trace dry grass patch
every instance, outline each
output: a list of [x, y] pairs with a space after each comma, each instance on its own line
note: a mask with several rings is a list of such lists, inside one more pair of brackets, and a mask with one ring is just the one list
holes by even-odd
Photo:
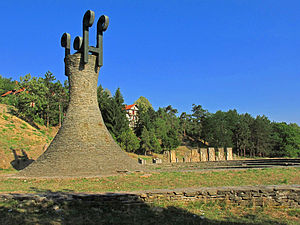
[[114, 176], [94, 178], [75, 178], [53, 179], [22, 179], [8, 178], [4, 176], [0, 177], [0, 192], [34, 192], [46, 190], [57, 191], [63, 191], [68, 190], [76, 192], [104, 192], [127, 191], [147, 190], [156, 189], [170, 189], [190, 187], [202, 187], [225, 186], [265, 185], [299, 184], [300, 184], [300, 175], [299, 177], [300, 168], [269, 168], [267, 169], [233, 170], [223, 171], [182, 172], [166, 172], [136, 173]]

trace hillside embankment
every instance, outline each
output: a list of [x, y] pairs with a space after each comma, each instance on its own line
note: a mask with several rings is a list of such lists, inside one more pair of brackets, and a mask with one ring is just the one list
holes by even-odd
[[42, 154], [46, 147], [51, 141], [57, 132], [58, 128], [54, 127], [48, 128], [41, 126], [35, 125], [31, 125], [27, 122], [10, 113], [9, 106], [0, 103], [0, 168], [5, 169], [12, 168], [17, 157], [26, 158], [35, 160]]

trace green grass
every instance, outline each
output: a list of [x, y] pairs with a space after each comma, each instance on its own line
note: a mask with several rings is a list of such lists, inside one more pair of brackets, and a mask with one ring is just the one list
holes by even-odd
[[[231, 225], [252, 224], [275, 224], [280, 225], [287, 224], [292, 225], [300, 223], [300, 209], [295, 208], [238, 206], [233, 204], [222, 202], [208, 202], [196, 201], [186, 202], [160, 199], [150, 203], [143, 203], [131, 206], [121, 203], [114, 205], [108, 202], [87, 201], [55, 202], [48, 202], [34, 203], [30, 200], [19, 201], [11, 200], [0, 200], [0, 224], [106, 224], [222, 224]], [[136, 173], [114, 176], [94, 178], [37, 179], [19, 179], [0, 176], [0, 192], [32, 193], [59, 192], [86, 192], [90, 193], [101, 192], [135, 191], [155, 189], [169, 189], [191, 187], [230, 186], [259, 185], [294, 184], [300, 184], [299, 168], [278, 168], [237, 170], [190, 172], [160, 172]], [[14, 171], [10, 170], [0, 170], [0, 174], [8, 174]]]
[[25, 129], [29, 127], [26, 125], [28, 124], [24, 123], [20, 126], [21, 129]]
[[5, 126], [9, 128], [9, 129], [11, 128], [15, 128], [17, 127], [13, 124], [6, 124]]
[[[54, 191], [62, 191], [66, 189], [76, 192], [103, 192], [126, 191], [148, 190], [155, 189], [170, 189], [190, 187], [202, 187], [225, 186], [265, 185], [296, 184], [300, 184], [300, 168], [270, 168], [266, 169], [257, 169], [234, 171], [236, 170], [220, 171], [190, 172], [154, 172], [145, 174], [143, 173], [135, 173], [124, 175], [94, 178], [79, 178], [57, 179], [19, 179], [0, 177], [0, 192], [35, 192], [35, 189], [49, 190]], [[0, 171], [0, 174], [6, 172]]]
[[7, 121], [9, 117], [4, 114], [2, 115], [4, 119], [5, 120]]
[[175, 201], [171, 201], [165, 200], [163, 201], [157, 201], [155, 204], [163, 208], [169, 208], [171, 207], [184, 209], [188, 212], [193, 214], [199, 216], [208, 221], [214, 221], [227, 224], [228, 223], [249, 224], [299, 224], [300, 220], [300, 210], [298, 209], [279, 207], [259, 207], [239, 206], [232, 204], [227, 204], [223, 202], [219, 202], [217, 201], [204, 203], [203, 201], [193, 201], [189, 202]]
[[300, 213], [298, 209], [292, 209], [280, 207], [265, 207], [257, 208], [236, 206], [231, 204], [226, 205], [218, 202], [211, 202], [205, 203], [200, 201], [186, 202], [162, 200], [151, 203], [142, 203], [133, 205], [129, 205], [123, 202], [95, 201], [80, 200], [74, 201], [53, 201], [53, 200], [37, 202], [30, 200], [17, 201], [15, 200], [2, 200], [0, 203], [0, 224], [134, 224], [195, 224], [210, 224], [214, 225], [221, 224], [229, 225], [254, 224], [270, 224], [284, 225], [282, 224], [294, 225], [299, 224]]

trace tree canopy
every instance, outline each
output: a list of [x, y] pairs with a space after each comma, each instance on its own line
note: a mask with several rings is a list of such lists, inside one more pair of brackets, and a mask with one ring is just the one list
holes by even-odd
[[[178, 116], [178, 110], [169, 105], [165, 107], [160, 107], [155, 111], [148, 99], [142, 96], [134, 103], [138, 105], [138, 119], [134, 128], [130, 128], [126, 113], [124, 101], [120, 88], [115, 91], [113, 96], [108, 89], [104, 89], [100, 84], [97, 90], [97, 98], [104, 122], [112, 136], [124, 150], [130, 152], [145, 153], [150, 152], [161, 153], [166, 150], [174, 149], [182, 144], [198, 147], [232, 147], [235, 153], [240, 156], [263, 157], [300, 157], [300, 126], [294, 123], [288, 124], [284, 122], [271, 122], [266, 115], [259, 115], [254, 118], [249, 113], [239, 114], [235, 108], [226, 112], [220, 110], [213, 113], [209, 112], [200, 105], [192, 104], [191, 113], [183, 112]], [[67, 80], [62, 85], [49, 70], [43, 77], [35, 77], [28, 74], [20, 78], [20, 82], [0, 76], [0, 95], [9, 91], [22, 90], [13, 94], [9, 94], [0, 98], [0, 103], [11, 105], [16, 109], [15, 113], [25, 120], [47, 126], [60, 126], [66, 113], [69, 99], [69, 85]]]

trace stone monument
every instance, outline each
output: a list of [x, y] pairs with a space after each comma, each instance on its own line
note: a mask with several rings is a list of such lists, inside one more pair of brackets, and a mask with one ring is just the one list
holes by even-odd
[[226, 160], [233, 160], [232, 148], [227, 147], [226, 150]]
[[209, 147], [208, 150], [208, 160], [211, 161], [215, 161], [216, 157], [215, 156], [215, 149], [213, 147]]
[[200, 160], [203, 161], [208, 161], [208, 155], [207, 148], [200, 148]]
[[65, 73], [68, 77], [70, 86], [70, 100], [66, 116], [60, 129], [52, 142], [45, 152], [34, 162], [29, 166], [20, 172], [17, 176], [40, 177], [52, 177], [69, 176], [84, 177], [115, 174], [119, 172], [133, 171], [142, 170], [137, 161], [130, 158], [115, 142], [104, 124], [97, 100], [97, 85], [99, 70], [103, 63], [102, 56], [103, 52], [102, 48], [103, 32], [107, 29], [109, 21], [107, 16], [101, 16], [98, 21], [97, 26], [97, 47], [89, 46], [89, 28], [94, 24], [95, 15], [93, 11], [89, 10], [85, 13], [83, 20], [83, 38], [78, 36], [74, 39], [74, 49], [78, 51], [74, 55], [70, 54], [70, 34], [64, 33], [61, 40], [61, 44], [65, 49]]
[[200, 160], [200, 155], [198, 151], [198, 149], [191, 149], [191, 155], [190, 153], [191, 157], [190, 156], [191, 160], [189, 161], [194, 162], [199, 162]]
[[224, 161], [225, 160], [224, 149], [225, 148], [219, 147], [218, 150], [218, 157], [217, 155], [218, 161]]
[[176, 158], [177, 160], [176, 155], [176, 151], [174, 150], [170, 150], [170, 161], [171, 163], [175, 163], [177, 162]]

